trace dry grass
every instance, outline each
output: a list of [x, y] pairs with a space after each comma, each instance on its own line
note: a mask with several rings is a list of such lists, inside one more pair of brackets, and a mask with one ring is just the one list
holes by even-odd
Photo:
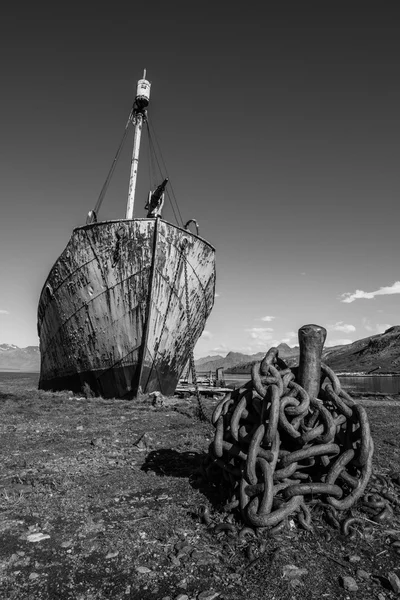
[[[157, 600], [169, 595], [173, 598], [184, 592], [193, 599], [203, 590], [214, 589], [227, 599], [345, 598], [348, 594], [340, 585], [340, 575], [354, 575], [359, 567], [378, 577], [367, 581], [358, 580], [359, 588], [351, 597], [371, 599], [382, 593], [389, 599], [394, 595], [382, 586], [388, 573], [397, 569], [399, 558], [389, 544], [389, 529], [400, 529], [399, 512], [392, 522], [358, 530], [354, 539], [345, 538], [314, 515], [314, 534], [295, 529], [286, 532], [278, 539], [266, 537], [261, 541], [239, 543], [234, 539], [210, 532], [197, 516], [198, 507], [203, 504], [209, 507], [214, 522], [222, 522], [226, 516], [220, 509], [218, 492], [214, 487], [201, 484], [194, 474], [207, 450], [213, 433], [210, 427], [196, 419], [196, 401], [172, 401], [160, 408], [153, 408], [147, 398], [134, 402], [91, 398], [79, 399], [68, 393], [37, 392], [33, 376], [0, 382], [0, 458], [2, 466], [0, 481], [1, 538], [0, 551], [0, 596], [12, 600], [30, 598], [90, 599], [121, 598]], [[375, 403], [368, 408], [376, 448], [375, 471], [386, 474], [400, 469], [400, 403]], [[283, 576], [285, 564], [307, 569], [307, 573], [295, 584]], [[29, 536], [39, 532], [51, 536], [37, 543], [29, 542]], [[349, 563], [348, 556], [360, 556], [360, 563]]]

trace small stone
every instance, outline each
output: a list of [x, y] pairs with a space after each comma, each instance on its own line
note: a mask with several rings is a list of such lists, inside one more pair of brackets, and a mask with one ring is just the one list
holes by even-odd
[[108, 559], [114, 558], [118, 556], [119, 552], [120, 551], [113, 551], [115, 552], [110, 551], [110, 553], [109, 551], [105, 558]]
[[215, 564], [218, 562], [218, 558], [206, 552], [199, 551], [195, 550], [191, 555], [191, 559], [195, 561], [198, 565], [204, 565]]
[[188, 554], [193, 551], [193, 546], [189, 545], [185, 544], [187, 545], [182, 545], [184, 546], [180, 548], [180, 552], [187, 554]]
[[356, 573], [357, 578], [364, 580], [368, 580], [370, 577], [370, 573], [369, 573], [362, 569], [358, 569]]
[[83, 425], [80, 425], [76, 427], [76, 430], [81, 431], [84, 429]]
[[183, 579], [177, 583], [177, 587], [186, 590], [188, 585], [186, 579]]
[[357, 555], [352, 555], [348, 557], [349, 562], [352, 563], [356, 563], [361, 561], [361, 557]]
[[295, 589], [300, 587], [303, 585], [299, 578], [295, 578], [290, 580], [289, 585], [292, 589]]
[[155, 407], [161, 407], [165, 405], [165, 400], [161, 392], [157, 391], [149, 394], [150, 398], [152, 398], [152, 406]]
[[302, 576], [308, 574], [308, 570], [306, 569], [302, 569], [294, 565], [285, 565], [283, 568], [283, 576], [287, 579], [297, 579], [297, 578]]
[[174, 549], [177, 551], [181, 550], [181, 548], [185, 545], [185, 541], [181, 541], [177, 542], [174, 546]]
[[392, 481], [399, 485], [400, 485], [400, 471], [393, 473], [391, 476]]
[[68, 548], [72, 545], [72, 541], [70, 540], [66, 541], [61, 543], [61, 548]]
[[177, 600], [189, 600], [189, 596], [185, 594], [180, 594], [174, 599]]
[[209, 591], [204, 591], [200, 593], [197, 597], [198, 600], [215, 600], [219, 595], [220, 597], [220, 592], [216, 592], [212, 590], [207, 590]]
[[32, 542], [38, 542], [50, 538], [50, 535], [37, 532], [39, 533], [33, 533], [27, 536], [27, 541]]
[[133, 444], [140, 450], [138, 451], [145, 451], [149, 448], [151, 441], [151, 439], [146, 432]]
[[171, 563], [175, 566], [180, 566], [181, 564], [180, 560], [176, 557], [172, 555], [173, 556], [170, 556]]
[[356, 581], [353, 577], [347, 576], [345, 576], [341, 578], [342, 584], [344, 589], [351, 592], [354, 592], [358, 590], [358, 586]]
[[137, 566], [136, 569], [137, 572], [142, 574], [146, 574], [151, 572], [151, 569], [147, 568], [149, 567], [141, 566]]
[[39, 574], [35, 572], [32, 572], [29, 576], [28, 580], [34, 580], [38, 578], [39, 578]]
[[193, 547], [189, 545], [185, 545], [179, 550], [177, 554], [177, 558], [180, 559], [184, 557], [188, 557], [193, 550]]
[[398, 594], [399, 592], [400, 594], [400, 580], [398, 576], [393, 572], [390, 572], [387, 577], [394, 592]]

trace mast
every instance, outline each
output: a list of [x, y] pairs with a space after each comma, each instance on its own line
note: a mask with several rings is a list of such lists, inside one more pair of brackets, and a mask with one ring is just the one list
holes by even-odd
[[149, 103], [151, 83], [146, 78], [146, 71], [144, 69], [143, 78], [138, 81], [136, 95], [132, 110], [132, 120], [135, 126], [133, 147], [131, 165], [128, 199], [126, 214], [126, 219], [132, 219], [133, 215], [134, 201], [137, 177], [139, 155], [141, 135], [143, 122], [146, 118], [147, 113], [146, 109]]

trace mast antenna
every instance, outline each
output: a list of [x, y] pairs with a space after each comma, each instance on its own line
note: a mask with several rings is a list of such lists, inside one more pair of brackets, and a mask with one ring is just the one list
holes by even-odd
[[139, 156], [141, 135], [143, 121], [146, 121], [147, 115], [147, 107], [149, 103], [150, 95], [150, 90], [151, 84], [146, 78], [146, 69], [144, 69], [143, 76], [144, 77], [137, 82], [137, 88], [135, 100], [132, 109], [131, 118], [135, 127], [131, 166], [128, 199], [126, 214], [126, 219], [133, 219], [133, 213], [137, 176]]

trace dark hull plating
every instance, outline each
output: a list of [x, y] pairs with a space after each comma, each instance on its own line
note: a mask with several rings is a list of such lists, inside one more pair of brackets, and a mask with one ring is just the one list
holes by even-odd
[[186, 280], [190, 305], [189, 322], [194, 344], [200, 336], [214, 303], [215, 275], [215, 262], [214, 249], [200, 237], [160, 219], [136, 219], [98, 223], [75, 229], [68, 245], [52, 269], [41, 293], [38, 311], [38, 328], [40, 339], [41, 361], [40, 388], [50, 390], [69, 390], [79, 393], [86, 383], [95, 394], [108, 398], [116, 397], [125, 398], [135, 397], [139, 391], [145, 392], [160, 391], [165, 395], [173, 393], [189, 356], [188, 319], [186, 308]]

